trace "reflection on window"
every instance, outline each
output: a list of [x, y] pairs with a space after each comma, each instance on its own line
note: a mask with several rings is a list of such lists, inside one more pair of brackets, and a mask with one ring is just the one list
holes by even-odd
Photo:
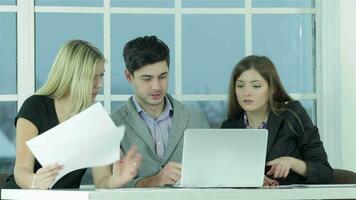
[[77, 6], [90, 7], [94, 7], [103, 6], [103, 0], [35, 0], [35, 5], [38, 6]]
[[206, 8], [234, 8], [232, 7], [239, 8], [244, 7], [244, 0], [197, 0], [182, 0], [182, 7], [195, 8], [201, 7]]
[[184, 15], [182, 21], [182, 27], [183, 31], [182, 40], [182, 64], [183, 80], [182, 82], [184, 94], [226, 94], [227, 92], [230, 75], [233, 67], [245, 54], [245, 46], [244, 15]]
[[163, 8], [170, 8], [174, 7], [174, 0], [111, 0], [111, 6], [114, 7], [146, 7]]
[[46, 81], [50, 71], [51, 66], [60, 47], [62, 47], [67, 40], [80, 39], [87, 40], [103, 52], [103, 14], [68, 14], [46, 13], [38, 13], [36, 16], [35, 28], [36, 34], [36, 90], [38, 90]]
[[0, 3], [0, 5], [16, 5], [16, 0], [1, 0]]
[[0, 173], [12, 173], [13, 168], [13, 164], [15, 156], [15, 132], [14, 119], [17, 112], [17, 102], [0, 102], [0, 157]]
[[0, 94], [16, 94], [17, 89], [16, 84], [17, 84], [16, 77], [17, 69], [16, 71], [17, 66], [16, 59], [17, 54], [16, 32], [16, 13], [0, 13]]
[[293, 14], [283, 15], [275, 14], [271, 15], [261, 14], [253, 15], [252, 22], [252, 31], [253, 53], [259, 55], [264, 55], [269, 57], [276, 66], [280, 77], [286, 89], [290, 93], [313, 93], [315, 89], [314, 82], [315, 78], [314, 45], [315, 43], [313, 30], [314, 16], [309, 14]]
[[118, 109], [127, 102], [119, 101], [112, 101], [111, 104], [111, 108], [112, 112], [114, 112]]
[[307, 112], [312, 121], [313, 121], [314, 125], [316, 125], [317, 121], [316, 101], [314, 100], [300, 100], [301, 103]]
[[314, 8], [315, 6], [315, 0], [252, 0], [252, 6], [255, 7], [289, 7], [306, 8]]
[[227, 105], [225, 101], [199, 101], [195, 102], [187, 101], [183, 103], [187, 105], [189, 105], [188, 106], [197, 110], [204, 113], [205, 116], [209, 123], [211, 128], [220, 128], [223, 121], [227, 120]]
[[[132, 88], [127, 82], [124, 75], [125, 65], [122, 54], [124, 45], [129, 41], [137, 37], [155, 35], [167, 44], [170, 50], [169, 82], [169, 86], [168, 89], [169, 93], [174, 93], [174, 83], [175, 79], [174, 75], [175, 71], [175, 58], [174, 25], [174, 15], [143, 15], [113, 14], [111, 18], [111, 63], [111, 79], [112, 83], [111, 88], [113, 94], [132, 94]], [[128, 23], [132, 25], [127, 26]]]

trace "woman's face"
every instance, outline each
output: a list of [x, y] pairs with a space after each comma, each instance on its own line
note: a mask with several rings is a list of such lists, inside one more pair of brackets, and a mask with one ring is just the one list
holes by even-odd
[[102, 79], [104, 75], [105, 70], [104, 67], [104, 63], [105, 62], [101, 61], [96, 65], [94, 78], [93, 82], [92, 97], [92, 101], [95, 101], [95, 97], [96, 97], [99, 91], [102, 86]]
[[259, 72], [254, 69], [251, 69], [244, 72], [236, 79], [235, 86], [235, 92], [238, 102], [242, 108], [247, 112], [265, 112], [267, 109], [268, 92], [269, 86], [265, 79], [261, 76]]

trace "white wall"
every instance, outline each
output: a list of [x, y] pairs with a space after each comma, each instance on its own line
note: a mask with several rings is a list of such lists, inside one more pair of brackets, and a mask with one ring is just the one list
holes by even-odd
[[335, 168], [342, 168], [342, 161], [341, 118], [341, 94], [340, 87], [341, 89], [340, 50], [340, 31], [339, 27], [340, 23], [340, 4], [339, 0], [319, 0], [318, 3], [320, 13], [317, 13], [317, 25], [320, 26], [320, 32], [317, 32], [317, 46], [318, 50], [317, 59], [318, 69], [316, 76], [318, 83], [317, 93], [318, 95], [318, 120], [318, 124], [320, 135], [327, 153], [330, 164]]
[[319, 101], [318, 108], [319, 115], [322, 119], [318, 124], [323, 142], [328, 155], [330, 164], [335, 168], [341, 168], [356, 171], [356, 12], [356, 0], [320, 0], [320, 15], [319, 19], [320, 29], [320, 41], [317, 42], [320, 54], [317, 55], [318, 62], [317, 81], [319, 81], [318, 96]]
[[340, 0], [340, 54], [341, 96], [341, 125], [342, 157], [342, 168], [348, 169], [356, 171], [356, 11], [356, 0]]

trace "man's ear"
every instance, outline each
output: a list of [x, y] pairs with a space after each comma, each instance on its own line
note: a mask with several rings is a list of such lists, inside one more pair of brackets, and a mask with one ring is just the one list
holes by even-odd
[[129, 81], [127, 82], [132, 83], [133, 79], [133, 74], [131, 74], [126, 68], [125, 71], [125, 78]]

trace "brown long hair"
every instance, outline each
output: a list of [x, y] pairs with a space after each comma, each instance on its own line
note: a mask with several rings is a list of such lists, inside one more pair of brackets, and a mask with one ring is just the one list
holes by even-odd
[[243, 112], [243, 110], [238, 102], [235, 91], [236, 80], [240, 77], [241, 74], [246, 71], [251, 69], [255, 69], [265, 80], [269, 86], [267, 106], [269, 110], [275, 113], [284, 109], [285, 103], [293, 100], [287, 93], [284, 88], [281, 82], [274, 64], [269, 58], [264, 56], [251, 55], [244, 58], [239, 62], [235, 66], [232, 72], [229, 86], [228, 107], [228, 118], [235, 119]]

